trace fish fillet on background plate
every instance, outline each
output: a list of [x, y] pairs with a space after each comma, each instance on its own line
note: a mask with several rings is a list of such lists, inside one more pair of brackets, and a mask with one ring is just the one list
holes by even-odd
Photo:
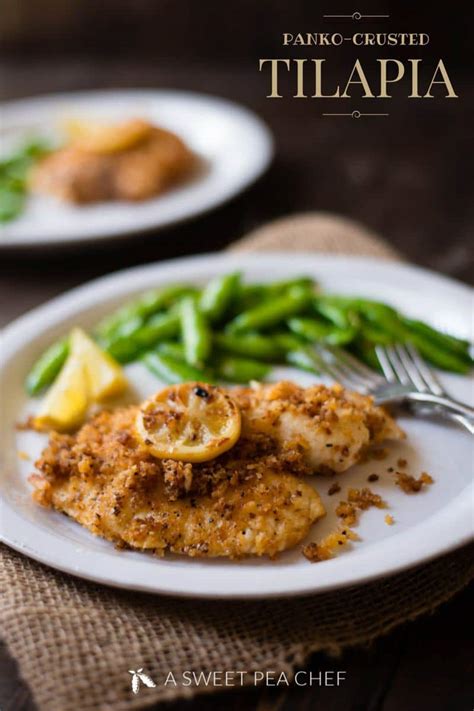
[[317, 492], [300, 477], [314, 472], [343, 471], [356, 461], [370, 445], [388, 438], [400, 438], [402, 433], [391, 418], [368, 398], [347, 393], [340, 388], [317, 387], [304, 389], [290, 383], [231, 389], [227, 391], [241, 411], [242, 427], [240, 438], [230, 449], [211, 460], [197, 463], [156, 458], [136, 430], [138, 405], [99, 413], [73, 435], [52, 434], [50, 441], [36, 465], [40, 473], [31, 476], [36, 502], [64, 512], [93, 532], [118, 544], [161, 554], [167, 550], [191, 556], [236, 558], [254, 555], [272, 556], [301, 542], [312, 526], [325, 512]]
[[74, 141], [42, 159], [33, 170], [31, 180], [32, 188], [38, 193], [49, 193], [69, 202], [83, 204], [114, 200], [140, 201], [152, 198], [188, 175], [196, 165], [196, 159], [181, 139], [172, 133], [139, 119], [135, 119], [118, 125], [93, 127], [81, 140]]

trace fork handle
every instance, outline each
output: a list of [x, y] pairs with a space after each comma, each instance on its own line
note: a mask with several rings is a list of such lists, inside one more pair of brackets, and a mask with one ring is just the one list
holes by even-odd
[[416, 414], [425, 415], [443, 416], [453, 422], [458, 424], [468, 430], [474, 436], [474, 420], [449, 410], [442, 408], [439, 409], [430, 405], [424, 407], [422, 404], [413, 404], [411, 407]]
[[403, 399], [404, 399], [410, 402], [431, 405], [435, 407], [439, 407], [444, 408], [453, 413], [474, 420], [474, 408], [471, 407], [463, 403], [448, 397], [435, 395], [431, 393], [421, 392], [409, 392]]

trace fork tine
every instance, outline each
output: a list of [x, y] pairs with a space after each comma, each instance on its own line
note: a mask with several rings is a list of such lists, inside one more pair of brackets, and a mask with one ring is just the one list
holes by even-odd
[[362, 368], [352, 368], [351, 360], [360, 365], [356, 359], [351, 357], [346, 358], [346, 353], [339, 348], [319, 345], [318, 348], [326, 362], [330, 358], [331, 367], [338, 372], [342, 382], [346, 382], [353, 388], [366, 391], [366, 392], [380, 384], [381, 378], [367, 368], [367, 372], [369, 373], [369, 377], [362, 374], [364, 372]]
[[413, 344], [410, 343], [406, 344], [406, 348], [410, 355], [421, 377], [425, 382], [427, 387], [432, 393], [440, 396], [444, 394], [444, 388], [442, 387], [434, 373], [421, 356]]
[[321, 362], [321, 370], [326, 373], [335, 381], [347, 386], [351, 387], [355, 387], [355, 383], [351, 379], [336, 363], [328, 361], [321, 353], [318, 353], [318, 357]]
[[404, 385], [411, 385], [411, 379], [399, 357], [397, 352], [393, 346], [387, 346], [385, 350], [388, 360], [396, 376], [400, 383]]
[[314, 346], [312, 350], [317, 365], [322, 373], [329, 375], [333, 380], [349, 387], [355, 387], [355, 385], [343, 370], [333, 361], [329, 361], [327, 357], [327, 353], [324, 349]]
[[316, 348], [312, 348], [312, 353], [317, 366], [321, 373], [328, 375], [335, 381], [342, 381], [340, 373], [329, 364], [321, 355]]
[[396, 352], [411, 381], [418, 391], [425, 392], [427, 391], [427, 386], [418, 369], [416, 364], [405, 346], [405, 345], [399, 343], [395, 345]]
[[390, 362], [388, 355], [386, 351], [386, 347], [380, 345], [375, 346], [375, 351], [379, 362], [385, 377], [390, 383], [397, 382], [397, 377]]
[[334, 346], [325, 346], [333, 355], [346, 364], [351, 367], [351, 369], [360, 375], [374, 380], [377, 379], [381, 379], [379, 375], [351, 354], [341, 348]]
[[324, 359], [324, 355], [331, 357], [330, 363], [332, 368], [337, 371], [342, 379], [347, 382], [354, 386], [359, 387], [367, 387], [367, 381], [359, 376], [342, 362], [337, 359], [332, 353], [327, 351], [324, 354], [324, 349], [322, 349], [322, 356]]

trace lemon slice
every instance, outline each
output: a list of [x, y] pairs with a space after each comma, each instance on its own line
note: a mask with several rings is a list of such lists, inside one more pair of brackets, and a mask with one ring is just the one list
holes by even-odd
[[78, 119], [70, 119], [64, 122], [64, 126], [74, 146], [85, 151], [102, 154], [121, 152], [129, 149], [141, 142], [148, 137], [153, 127], [146, 121], [139, 119], [132, 119], [116, 124], [112, 124], [96, 121], [89, 121]]
[[214, 459], [232, 447], [240, 437], [241, 425], [240, 410], [234, 401], [220, 388], [197, 382], [192, 382], [167, 387], [159, 392], [140, 407], [136, 420], [136, 431], [153, 456], [191, 462], [202, 462]]
[[71, 353], [75, 355], [84, 365], [87, 380], [89, 396], [92, 401], [99, 402], [107, 398], [121, 394], [127, 388], [127, 381], [120, 365], [107, 353], [97, 346], [85, 332], [78, 328], [74, 328], [71, 333], [70, 340]]
[[35, 427], [39, 429], [54, 429], [60, 431], [66, 431], [72, 429], [81, 424], [85, 416], [89, 402], [87, 377], [83, 363], [71, 353], [67, 359], [58, 377], [44, 399], [34, 421]]

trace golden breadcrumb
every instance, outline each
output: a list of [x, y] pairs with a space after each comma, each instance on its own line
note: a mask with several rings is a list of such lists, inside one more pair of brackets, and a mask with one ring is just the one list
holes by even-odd
[[337, 529], [326, 536], [320, 543], [312, 542], [304, 546], [302, 550], [303, 554], [311, 563], [320, 562], [332, 558], [335, 550], [342, 546], [346, 545], [350, 541], [355, 541], [359, 539], [358, 535], [348, 527]]
[[418, 479], [413, 476], [406, 473], [397, 471], [395, 472], [396, 478], [396, 485], [400, 488], [407, 494], [418, 493], [424, 485], [431, 485], [434, 481], [432, 477], [427, 473], [423, 472]]
[[343, 519], [344, 523], [349, 526], [357, 524], [358, 518], [358, 511], [366, 510], [372, 507], [376, 507], [382, 509], [388, 506], [381, 496], [372, 492], [369, 488], [357, 489], [351, 488], [348, 492], [348, 501], [341, 501], [336, 508], [336, 515]]
[[390, 526], [394, 524], [395, 521], [394, 520], [393, 516], [389, 514], [386, 514], [384, 518], [386, 524]]

